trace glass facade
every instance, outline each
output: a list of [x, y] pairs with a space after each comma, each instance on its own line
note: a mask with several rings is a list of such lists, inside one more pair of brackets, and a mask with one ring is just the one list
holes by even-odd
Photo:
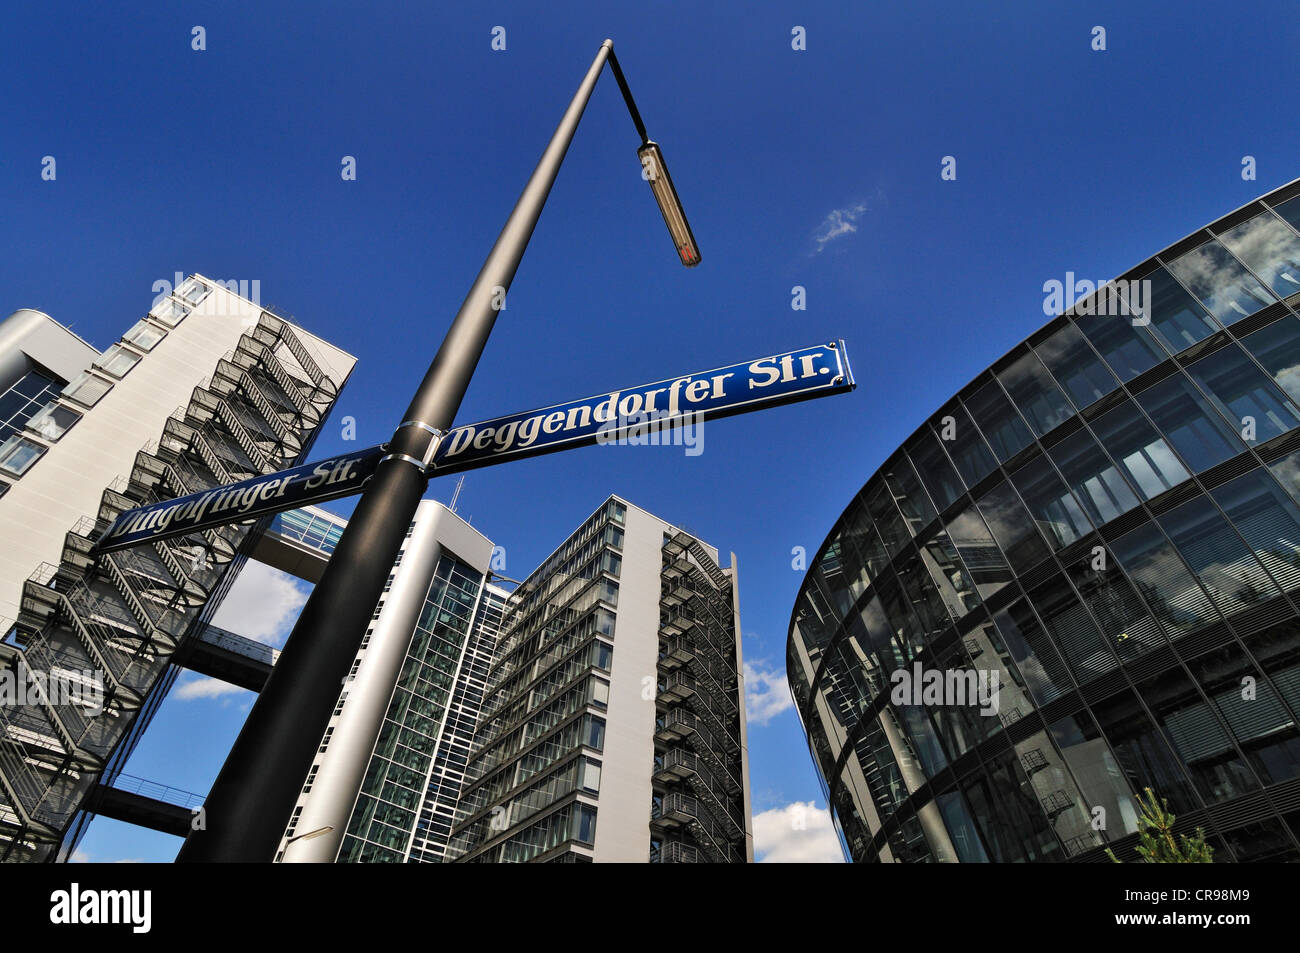
[[[1181, 825], [1205, 827], [1217, 861], [1300, 860], [1300, 446], [1300, 232], [1300, 186], [1293, 184], [1241, 209], [1121, 277], [1151, 282], [1140, 314], [1087, 314], [1077, 304], [977, 378], [923, 426], [861, 489], [811, 563], [791, 616], [787, 675], [847, 853], [856, 861], [1061, 861], [1098, 855], [1108, 846], [1131, 859], [1143, 788], [1167, 798]], [[915, 666], [997, 680], [997, 704], [981, 707], [942, 692], [920, 704], [894, 703], [895, 674]]]

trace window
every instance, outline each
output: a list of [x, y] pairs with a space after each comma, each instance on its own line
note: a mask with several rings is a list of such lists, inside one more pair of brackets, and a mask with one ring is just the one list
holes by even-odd
[[61, 382], [38, 371], [32, 370], [25, 374], [0, 395], [0, 442], [22, 430], [28, 420], [52, 400], [58, 392]]
[[1063, 483], [1047, 457], [1039, 456], [1012, 474], [1012, 479], [1041, 530], [1056, 549], [1063, 547], [1091, 531], [1092, 527], [1080, 506]]
[[74, 425], [82, 416], [79, 412], [71, 408], [58, 404], [50, 404], [28, 422], [27, 426], [47, 440], [56, 441]]
[[1164, 350], [1157, 344], [1148, 327], [1135, 325], [1131, 316], [1080, 315], [1075, 317], [1076, 323], [1119, 379], [1125, 383], [1154, 366], [1166, 357]]
[[1060, 468], [1071, 488], [1095, 524], [1100, 526], [1138, 505], [1138, 499], [1114, 464], [1089, 433], [1084, 429], [1051, 448], [1050, 454]]
[[1278, 589], [1264, 571], [1262, 566], [1209, 499], [1202, 497], [1180, 506], [1159, 518], [1160, 523], [1223, 613], [1229, 615], [1278, 595]]
[[935, 437], [929, 433], [923, 432], [908, 450], [915, 463], [917, 471], [936, 504], [941, 511], [954, 502], [963, 492], [964, 488]]
[[1189, 365], [1187, 371], [1234, 426], [1240, 428], [1247, 439], [1262, 442], [1300, 425], [1300, 413], [1269, 378], [1264, 375], [1239, 347], [1231, 345]]
[[144, 351], [151, 351], [156, 344], [166, 336], [166, 332], [146, 320], [141, 320], [124, 335], [124, 339]]
[[1300, 510], [1262, 467], [1215, 489], [1211, 494], [1272, 576], [1285, 591], [1300, 588]]
[[1111, 551], [1123, 566], [1155, 618], [1162, 623], [1172, 639], [1195, 630], [1220, 618], [1204, 591], [1156, 524], [1152, 523], [1125, 534], [1111, 544]]
[[935, 426], [962, 478], [968, 486], [974, 486], [998, 464], [985, 445], [978, 430], [972, 422], [966, 410], [958, 403], [954, 402], [943, 410]]
[[1027, 570], [1049, 555], [1049, 550], [1036, 528], [1036, 522], [1029, 517], [1011, 485], [1002, 481], [977, 501], [980, 510], [994, 537], [1001, 546], [1013, 568], [1020, 572]]
[[194, 277], [190, 277], [175, 289], [176, 296], [193, 306], [199, 304], [209, 294], [210, 290], [205, 284]]
[[1300, 400], [1300, 318], [1287, 316], [1242, 339], [1243, 344], [1293, 400]]
[[83, 372], [63, 389], [61, 396], [88, 408], [92, 407], [114, 386], [109, 382], [89, 372]]
[[93, 364], [113, 377], [120, 379], [126, 375], [140, 360], [140, 356], [116, 343], [108, 349]]
[[594, 844], [594, 835], [596, 827], [596, 809], [588, 805], [578, 804], [573, 819], [572, 837], [579, 842], [588, 845]]
[[600, 789], [601, 771], [601, 763], [593, 759], [584, 759], [581, 786], [583, 790], [593, 793], [598, 793]]
[[190, 307], [171, 297], [165, 299], [149, 312], [158, 320], [169, 328], [175, 328], [190, 311]]
[[1282, 299], [1300, 291], [1300, 238], [1272, 213], [1266, 211], [1219, 235], [1220, 241]]
[[1210, 240], [1168, 264], [1169, 270], [1187, 286], [1190, 290], [1220, 322], [1227, 325], [1249, 315], [1273, 302], [1274, 296], [1252, 276], [1218, 241]]
[[1034, 349], [1050, 372], [1065, 389], [1078, 408], [1085, 408], [1119, 386], [1115, 377], [1095, 354], [1077, 327], [1068, 324]]
[[1032, 441], [1033, 436], [996, 381], [990, 381], [965, 401], [966, 406], [999, 460], [1004, 463]]
[[[1145, 499], [1150, 499], [1189, 478], [1189, 474], [1167, 443], [1155, 430], [1132, 401], [1127, 402], [1093, 421], [1092, 429], [1110, 455], [1119, 465]], [[1052, 451], [1063, 471], [1069, 468], [1057, 454], [1065, 452], [1059, 446]], [[1066, 473], [1067, 479], [1073, 483], [1073, 471]]]
[[1023, 356], [1005, 370], [997, 375], [1005, 387], [1012, 401], [1021, 411], [1040, 437], [1073, 415], [1073, 410], [1037, 357], [1031, 353]]
[[15, 435], [8, 438], [0, 448], [0, 470], [12, 476], [22, 476], [48, 448], [21, 436]]
[[1139, 280], [1150, 282], [1149, 300], [1144, 302], [1151, 328], [1174, 354], [1213, 334], [1220, 326], [1188, 292], [1162, 266]]
[[1235, 429], [1229, 428], [1222, 417], [1182, 375], [1175, 375], [1138, 394], [1136, 399], [1193, 472], [1198, 473], [1240, 452], [1245, 448]]

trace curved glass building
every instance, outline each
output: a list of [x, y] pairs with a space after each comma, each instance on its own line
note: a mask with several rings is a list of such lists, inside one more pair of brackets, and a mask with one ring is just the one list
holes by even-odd
[[[1300, 187], [1298, 180], [1201, 229], [1070, 308], [981, 374], [921, 426], [855, 496], [812, 561], [791, 615], [787, 675], [845, 847], [856, 862], [1105, 861], [1105, 847], [1132, 860], [1143, 788], [1167, 799], [1181, 830], [1203, 826], [1218, 861], [1300, 861], [1300, 283]], [[892, 700], [903, 677], [926, 682], [936, 670], [942, 691]], [[956, 691], [979, 677], [999, 690], [984, 704]]]

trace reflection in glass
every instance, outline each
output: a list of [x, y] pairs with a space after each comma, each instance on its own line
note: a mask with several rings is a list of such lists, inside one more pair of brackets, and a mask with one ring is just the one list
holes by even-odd
[[1136, 399], [1154, 423], [1169, 440], [1191, 470], [1198, 473], [1240, 452], [1245, 448], [1235, 429], [1229, 427], [1222, 417], [1182, 375], [1177, 374], [1141, 392]]
[[1220, 325], [1204, 309], [1164, 268], [1160, 267], [1140, 280], [1151, 282], [1148, 306], [1148, 316], [1152, 328], [1172, 352], [1176, 353], [1205, 338], [1219, 329]]
[[946, 524], [948, 535], [966, 567], [973, 582], [982, 598], [988, 599], [1013, 578], [1011, 570], [983, 520], [973, 504], [968, 504]]
[[1151, 523], [1123, 535], [1111, 544], [1111, 551], [1127, 571], [1144, 601], [1172, 638], [1188, 633], [1220, 618], [1200, 585], [1193, 577], [1177, 553], [1156, 524]]
[[1012, 479], [1041, 531], [1058, 550], [1091, 531], [1092, 526], [1079, 504], [1061, 480], [1047, 457], [1040, 455], [1011, 474]]
[[917, 472], [925, 484], [940, 511], [946, 508], [964, 492], [964, 488], [938, 441], [929, 431], [925, 429], [907, 449], [915, 464]]
[[1168, 264], [1168, 268], [1205, 306], [1223, 324], [1228, 325], [1272, 303], [1274, 298], [1218, 241], [1210, 240]]
[[1270, 212], [1264, 212], [1219, 235], [1219, 240], [1281, 298], [1300, 292], [1300, 237]]
[[1153, 337], [1148, 327], [1135, 325], [1130, 316], [1080, 315], [1075, 318], [1077, 324], [1121, 381], [1127, 382], [1166, 358], [1166, 353]]
[[1110, 459], [1087, 430], [1082, 430], [1053, 447], [1049, 452], [1094, 523], [1099, 526], [1115, 518], [1138, 504], [1138, 499]]
[[[1111, 457], [1116, 460], [1145, 499], [1150, 499], [1189, 478], [1189, 474], [1165, 441], [1155, 430], [1132, 401], [1128, 401], [1094, 420], [1091, 427]], [[1072, 472], [1066, 471], [1067, 479], [1073, 480]], [[1058, 467], [1066, 468], [1058, 458]]]
[[[1135, 832], [1140, 811], [1135, 795], [1103, 737], [1086, 711], [1053, 722], [1048, 729], [1053, 742], [1063, 755], [1082, 793], [1088, 813], [1099, 807], [1105, 812], [1107, 837], [1118, 838]], [[1057, 805], [1068, 799], [1070, 793], [1068, 789], [1050, 803]]]
[[[1024, 680], [1027, 689], [1040, 707], [1075, 687], [1056, 650], [1025, 599], [1019, 599], [1006, 609], [994, 615], [994, 621]], [[1001, 710], [1005, 719], [1010, 713], [1006, 705]]]
[[1083, 409], [1119, 386], [1117, 380], [1096, 355], [1076, 326], [1067, 324], [1035, 349], [1050, 372], [1065, 389], [1078, 408]]
[[1281, 588], [1288, 590], [1300, 588], [1300, 509], [1281, 489], [1264, 468], [1259, 468], [1216, 489], [1211, 494]]
[[1272, 376], [1275, 381], [1295, 400], [1300, 400], [1300, 318], [1287, 316], [1242, 339], [1244, 346]]
[[1222, 413], [1249, 438], [1253, 426], [1253, 441], [1262, 442], [1287, 431], [1300, 424], [1300, 412], [1239, 347], [1231, 345], [1191, 364], [1186, 370], [1209, 396]]
[[1046, 434], [1075, 413], [1070, 405], [1036, 356], [1031, 353], [1024, 355], [998, 375], [1012, 401], [1021, 411], [1039, 436]]
[[1159, 517], [1159, 521], [1192, 570], [1197, 575], [1220, 610], [1227, 616], [1278, 595], [1278, 589], [1265, 572], [1262, 566], [1209, 499], [1202, 497], [1182, 505]]
[[977, 501], [980, 511], [993, 535], [1001, 546], [1013, 568], [1019, 572], [1029, 569], [1048, 556], [1050, 551], [1037, 530], [1034, 520], [1030, 518], [1012, 486], [1005, 481], [1001, 481]]
[[939, 418], [934, 424], [950, 456], [967, 486], [973, 486], [994, 469], [997, 463], [966, 411], [959, 403], [954, 402], [940, 412]]
[[990, 381], [973, 394], [965, 403], [967, 408], [1000, 461], [1004, 463], [1033, 441], [1033, 436], [996, 381]]

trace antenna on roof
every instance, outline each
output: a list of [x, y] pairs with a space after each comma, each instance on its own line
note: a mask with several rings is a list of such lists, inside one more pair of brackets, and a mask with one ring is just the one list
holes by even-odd
[[454, 514], [457, 510], [457, 501], [462, 489], [465, 478], [464, 474], [462, 474], [459, 479], [455, 489], [450, 503], [448, 508]]

